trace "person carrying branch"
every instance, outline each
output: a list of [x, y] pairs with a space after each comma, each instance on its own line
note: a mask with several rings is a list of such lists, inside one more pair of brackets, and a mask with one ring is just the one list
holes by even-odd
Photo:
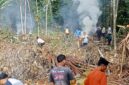
[[57, 63], [58, 61], [57, 67], [54, 67], [50, 72], [49, 80], [50, 84], [51, 85], [75, 85], [75, 81], [72, 71], [70, 70], [71, 69], [65, 66], [66, 64], [66, 59], [65, 55], [61, 54], [57, 56]]
[[84, 85], [107, 85], [107, 76], [105, 72], [109, 63], [107, 60], [101, 57], [100, 56], [100, 60], [98, 62], [98, 67], [95, 69], [90, 73], [89, 74], [85, 80], [84, 83]]

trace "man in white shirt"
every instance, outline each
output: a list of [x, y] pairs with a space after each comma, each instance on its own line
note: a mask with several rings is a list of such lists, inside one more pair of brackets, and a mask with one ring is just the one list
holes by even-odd
[[13, 78], [9, 78], [7, 74], [3, 72], [0, 72], [0, 85], [23, 85], [23, 84], [20, 80]]
[[108, 27], [107, 34], [112, 34], [112, 28], [110, 27]]
[[46, 42], [42, 39], [38, 37], [37, 38], [37, 43], [39, 47], [42, 47], [45, 43]]
[[82, 39], [82, 46], [84, 46], [88, 44], [89, 40], [88, 38], [88, 34], [85, 32], [83, 32], [81, 37]]
[[106, 32], [106, 28], [104, 26], [102, 29], [102, 36], [105, 37]]
[[68, 28], [66, 28], [65, 31], [66, 38], [69, 38], [70, 32]]

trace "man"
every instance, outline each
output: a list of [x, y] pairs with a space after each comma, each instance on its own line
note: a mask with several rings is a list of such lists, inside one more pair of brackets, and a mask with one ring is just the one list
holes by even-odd
[[86, 32], [83, 32], [82, 37], [81, 35], [82, 41], [82, 45], [80, 46], [86, 46], [87, 45], [89, 41], [88, 36]]
[[57, 63], [58, 61], [57, 67], [54, 67], [50, 72], [50, 78], [49, 76], [50, 80], [50, 85], [73, 85], [74, 82], [75, 84], [74, 79], [71, 69], [70, 71], [70, 68], [66, 67], [65, 66], [66, 62], [66, 58], [65, 55], [61, 54], [57, 56]]
[[107, 36], [106, 36], [108, 43], [107, 41], [108, 45], [111, 45], [112, 39], [112, 34], [107, 34]]
[[109, 25], [107, 32], [107, 34], [112, 34], [112, 29]]
[[81, 36], [81, 30], [77, 29], [76, 30], [74, 34], [75, 37], [78, 38]]
[[70, 38], [69, 37], [70, 32], [68, 28], [66, 28], [65, 31], [66, 38]]
[[96, 32], [97, 34], [98, 41], [102, 40], [101, 39], [102, 32], [101, 31], [101, 27], [98, 27]]
[[42, 47], [45, 43], [45, 41], [37, 36], [37, 44], [40, 46], [38, 47]]
[[76, 37], [78, 49], [79, 48], [81, 44], [80, 40], [81, 41], [80, 37], [81, 35], [81, 30], [77, 29], [74, 34], [75, 38]]
[[13, 78], [9, 78], [7, 74], [3, 72], [0, 72], [0, 85], [23, 85], [23, 83], [19, 80]]
[[102, 34], [103, 38], [105, 38], [106, 32], [106, 28], [104, 26], [102, 29]]
[[108, 43], [108, 45], [111, 45], [112, 39], [112, 30], [110, 26], [109, 27], [107, 31], [107, 36], [106, 36]]
[[91, 72], [87, 77], [87, 79], [85, 79], [84, 84], [85, 85], [107, 85], [107, 77], [105, 72], [109, 63], [107, 60], [101, 57], [100, 58], [100, 59], [98, 63], [98, 67]]
[[102, 31], [103, 42], [106, 42], [106, 28], [104, 27], [103, 26]]

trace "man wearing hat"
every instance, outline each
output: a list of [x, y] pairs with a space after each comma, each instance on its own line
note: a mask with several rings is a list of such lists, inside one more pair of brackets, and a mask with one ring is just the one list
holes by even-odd
[[9, 78], [7, 74], [3, 72], [0, 72], [0, 85], [23, 85], [23, 83], [19, 80], [13, 78]]
[[98, 67], [91, 72], [89, 74], [85, 80], [84, 83], [84, 85], [107, 85], [107, 77], [105, 72], [109, 63], [107, 60], [101, 57], [100, 56], [100, 60], [98, 62]]

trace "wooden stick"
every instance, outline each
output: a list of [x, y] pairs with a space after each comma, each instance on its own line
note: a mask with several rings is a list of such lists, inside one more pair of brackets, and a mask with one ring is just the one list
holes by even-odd
[[120, 72], [120, 76], [121, 76], [122, 72], [124, 59], [125, 53], [125, 44], [124, 42], [122, 54], [122, 59]]
[[100, 50], [99, 49], [98, 47], [98, 51], [100, 55], [100, 56], [104, 58], [104, 56]]

